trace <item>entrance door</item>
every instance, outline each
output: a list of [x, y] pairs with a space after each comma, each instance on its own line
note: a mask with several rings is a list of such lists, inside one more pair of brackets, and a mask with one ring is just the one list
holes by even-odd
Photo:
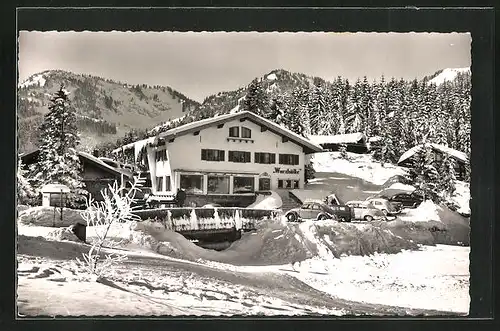
[[266, 177], [263, 177], [259, 178], [259, 185], [258, 190], [261, 191], [270, 191], [271, 189], [271, 182], [270, 178]]

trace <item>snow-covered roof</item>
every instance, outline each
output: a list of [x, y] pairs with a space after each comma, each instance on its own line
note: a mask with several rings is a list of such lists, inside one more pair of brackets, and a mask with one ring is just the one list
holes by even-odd
[[359, 132], [357, 133], [344, 134], [334, 135], [310, 135], [309, 138], [312, 142], [319, 145], [324, 144], [331, 144], [352, 143], [356, 143], [363, 139], [366, 139], [366, 137], [363, 133]]
[[[144, 139], [134, 142], [124, 145], [115, 149], [110, 153], [115, 154], [116, 154], [124, 150], [133, 149], [135, 149], [135, 154], [138, 154], [138, 151], [145, 145], [149, 143], [154, 143], [157, 138], [158, 137], [150, 137], [145, 139]], [[137, 155], [134, 156], [137, 158]]]
[[370, 142], [378, 142], [382, 140], [382, 137], [380, 136], [375, 136], [371, 137], [367, 140]]
[[282, 127], [275, 123], [251, 112], [247, 111], [242, 111], [240, 112], [220, 115], [194, 122], [185, 124], [181, 126], [171, 129], [159, 134], [158, 136], [164, 138], [169, 139], [184, 135], [188, 133], [204, 129], [204, 128], [238, 119], [247, 119], [257, 124], [267, 127], [271, 131], [279, 135], [284, 136], [299, 145], [305, 148], [307, 153], [320, 152], [324, 150], [319, 146], [307, 139], [287, 129]]
[[115, 168], [107, 164], [100, 159], [86, 152], [80, 151], [78, 151], [78, 154], [83, 157], [97, 164], [103, 168], [108, 170], [119, 175], [124, 175], [128, 177], [132, 177], [132, 173], [130, 171], [123, 169]]
[[[102, 168], [107, 170], [118, 175], [124, 175], [130, 177], [133, 175], [130, 171], [123, 169], [118, 169], [110, 166], [98, 158], [86, 152], [81, 151], [77, 151], [79, 157], [86, 159], [96, 164]], [[40, 149], [35, 149], [35, 150], [28, 152], [23, 153], [18, 156], [22, 159], [24, 164], [24, 159], [30, 159], [29, 163], [30, 162], [39, 156]]]
[[[434, 149], [447, 154], [461, 161], [466, 163], [468, 162], [468, 158], [466, 154], [460, 151], [450, 148], [446, 146], [433, 143], [428, 143], [429, 146]], [[398, 164], [412, 157], [423, 148], [424, 144], [420, 144], [413, 147], [401, 155], [400, 159], [398, 160]]]
[[46, 184], [48, 185], [44, 185], [41, 190], [42, 193], [61, 193], [59, 192], [65, 193], [69, 193], [70, 191], [69, 187], [65, 185], [61, 184]]
[[463, 73], [467, 72], [470, 73], [470, 69], [471, 68], [468, 67], [464, 68], [447, 68], [445, 69], [435, 77], [427, 82], [430, 84], [440, 85], [447, 81], [452, 81], [459, 73]]

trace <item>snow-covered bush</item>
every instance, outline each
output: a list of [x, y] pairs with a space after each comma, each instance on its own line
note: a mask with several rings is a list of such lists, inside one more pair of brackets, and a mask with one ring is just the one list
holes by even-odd
[[90, 195], [86, 202], [87, 209], [81, 213], [88, 226], [92, 226], [95, 231], [96, 239], [88, 253], [82, 254], [84, 260], [76, 259], [77, 266], [97, 279], [103, 277], [106, 273], [113, 272], [113, 266], [126, 260], [126, 256], [122, 254], [112, 253], [104, 255], [105, 259], [101, 258], [101, 251], [105, 244], [109, 246], [119, 244], [107, 242], [107, 237], [113, 224], [129, 222], [138, 220], [140, 218], [133, 214], [133, 205], [135, 192], [138, 190], [137, 185], [138, 183], [136, 179], [131, 188], [125, 191], [125, 188], [119, 187], [116, 181], [106, 189], [101, 190], [103, 201], [97, 202]]
[[24, 169], [21, 158], [18, 160], [17, 177], [17, 204], [32, 205], [37, 195], [28, 177], [28, 171]]

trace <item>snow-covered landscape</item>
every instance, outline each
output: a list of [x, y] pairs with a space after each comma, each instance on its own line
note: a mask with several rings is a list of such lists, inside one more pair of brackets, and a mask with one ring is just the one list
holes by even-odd
[[[452, 43], [467, 45], [467, 34], [411, 34], [423, 43], [436, 39], [432, 46], [414, 48], [417, 55], [408, 61], [405, 35], [312, 33], [144, 33], [139, 41], [134, 32], [113, 32], [87, 35], [88, 51], [99, 46], [95, 62], [87, 64], [89, 72], [105, 72], [109, 79], [82, 73], [57, 54], [43, 54], [41, 45], [51, 38], [64, 45], [57, 32], [40, 33], [48, 38], [32, 44], [30, 31], [20, 37], [20, 69], [43, 59], [66, 70], [20, 70], [18, 89], [19, 137], [17, 180], [17, 312], [20, 317], [53, 316], [358, 316], [465, 316], [469, 314], [470, 217], [471, 93], [470, 49], [464, 46], [462, 60], [425, 63], [445, 53]], [[127, 45], [146, 49], [147, 39], [151, 48], [140, 60], [122, 56], [136, 52]], [[70, 32], [66, 39], [76, 41], [87, 32]], [[116, 62], [117, 67], [97, 61], [103, 56]], [[353, 47], [346, 47], [345, 40], [357, 41]], [[109, 42], [119, 33], [121, 43]], [[36, 43], [38, 52], [26, 51]], [[185, 90], [187, 96], [168, 86]], [[334, 53], [325, 45], [335, 45]], [[164, 45], [177, 45], [165, 51]]]
[[[109, 237], [120, 241], [120, 245], [107, 251], [118, 251], [127, 255], [127, 260], [101, 281], [91, 281], [75, 266], [74, 259], [87, 250], [88, 245], [62, 239], [60, 232], [51, 227], [35, 225], [45, 223], [41, 207], [21, 211], [18, 225], [19, 295], [20, 314], [27, 315], [35, 313], [70, 315], [114, 314], [151, 315], [263, 315], [426, 314], [468, 314], [469, 246], [439, 244], [440, 239], [428, 230], [438, 222], [444, 227], [455, 220], [428, 200], [416, 209], [409, 209], [385, 226], [363, 223], [342, 224], [329, 221], [321, 223], [308, 221], [295, 226], [283, 220], [273, 220], [261, 222], [257, 231], [248, 233], [224, 251], [214, 251], [201, 248], [179, 235], [152, 224], [117, 225], [110, 230]], [[361, 158], [350, 154], [354, 167], [349, 168], [342, 162], [330, 164], [328, 170], [354, 176], [359, 166], [367, 169], [380, 167], [365, 156]], [[259, 198], [250, 208], [274, 209], [281, 205], [280, 196], [273, 194]], [[390, 167], [377, 177], [378, 182], [402, 172], [398, 167]], [[93, 298], [101, 298], [98, 312], [83, 304], [90, 293]], [[97, 230], [87, 226], [87, 237], [89, 242], [95, 239]], [[301, 299], [289, 299], [281, 292], [294, 291]], [[409, 189], [408, 184], [394, 183], [392, 189]], [[370, 174], [362, 173], [362, 180], [374, 181]], [[118, 308], [115, 300], [128, 303]], [[351, 238], [363, 241], [352, 246]], [[50, 219], [53, 212], [49, 209], [45, 218]], [[43, 304], [47, 299], [54, 303], [49, 306]], [[328, 157], [324, 153], [318, 158], [323, 160]], [[284, 280], [289, 285], [279, 288]], [[68, 213], [69, 220], [77, 216]]]

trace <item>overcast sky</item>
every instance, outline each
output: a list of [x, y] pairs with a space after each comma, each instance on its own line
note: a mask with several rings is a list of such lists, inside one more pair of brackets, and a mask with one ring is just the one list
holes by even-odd
[[264, 75], [274, 69], [282, 69], [321, 77], [330, 81], [339, 75], [353, 81], [366, 75], [370, 80], [379, 79], [382, 74], [388, 78], [392, 77], [410, 79], [423, 77], [443, 68], [469, 67], [471, 63], [470, 48], [471, 34], [391, 33], [267, 33], [247, 32], [243, 33], [145, 32], [29, 32], [21, 31], [19, 39], [19, 80], [23, 81], [31, 75], [49, 69], [59, 69], [99, 76], [133, 84], [163, 85], [169, 86], [195, 100], [202, 101], [206, 96], [222, 91], [234, 90], [249, 83], [253, 78]]

